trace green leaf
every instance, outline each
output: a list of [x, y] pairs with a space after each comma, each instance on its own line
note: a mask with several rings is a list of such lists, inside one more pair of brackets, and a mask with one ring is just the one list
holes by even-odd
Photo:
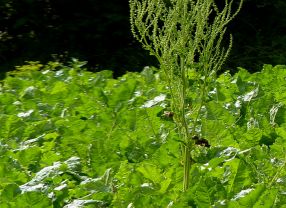
[[257, 201], [253, 207], [256, 208], [270, 208], [275, 207], [276, 202], [278, 195], [278, 190], [274, 188], [270, 188], [270, 189], [265, 190], [261, 196], [260, 196], [258, 201]]
[[234, 146], [234, 147], [238, 146], [231, 133], [230, 129], [226, 123], [221, 120], [203, 120], [202, 125], [202, 135], [209, 141], [211, 145], [215, 146], [219, 145], [224, 146]]
[[11, 205], [15, 207], [20, 207], [27, 208], [31, 207], [46, 208], [51, 208], [53, 207], [52, 202], [52, 200], [50, 199], [45, 195], [39, 192], [24, 192], [26, 193], [17, 196], [14, 203], [8, 203]]
[[251, 128], [245, 133], [243, 135], [239, 140], [240, 140], [240, 144], [242, 148], [247, 148], [252, 147], [259, 144], [260, 139], [261, 140], [263, 133], [261, 129], [257, 128]]
[[38, 164], [41, 159], [42, 152], [40, 147], [35, 147], [37, 146], [31, 147], [27, 146], [23, 146], [23, 149], [20, 149], [18, 153], [16, 155], [18, 156], [16, 156], [19, 162], [25, 167], [29, 167], [29, 169], [33, 171], [36, 170], [37, 170], [39, 164]]
[[252, 188], [244, 189], [237, 193], [230, 201], [228, 205], [229, 208], [241, 207], [242, 208], [254, 207], [257, 202], [263, 193], [266, 189], [265, 185], [261, 184], [262, 185], [258, 185], [254, 188]]
[[138, 167], [137, 170], [138, 171], [146, 178], [150, 180], [154, 183], [160, 183], [161, 179], [161, 170], [157, 167], [154, 165], [146, 163], [144, 163]]
[[51, 92], [49, 92], [53, 95], [54, 94], [59, 94], [59, 93], [61, 94], [66, 92], [67, 90], [67, 86], [64, 82], [60, 81], [58, 81], [58, 83], [57, 81], [51, 90]]
[[14, 201], [14, 200], [21, 192], [18, 185], [14, 184], [15, 183], [11, 183], [6, 185], [5, 185], [3, 189], [0, 193], [0, 203], [7, 203], [13, 201]]

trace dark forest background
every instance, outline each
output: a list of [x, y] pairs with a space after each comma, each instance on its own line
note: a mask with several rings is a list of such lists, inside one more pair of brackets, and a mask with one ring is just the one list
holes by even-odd
[[[0, 0], [0, 71], [2, 75], [6, 71], [13, 70], [15, 65], [22, 65], [27, 61], [40, 61], [44, 63], [52, 60], [69, 61], [71, 57], [88, 62], [88, 69], [95, 71], [106, 69], [113, 70], [116, 77], [128, 71], [141, 71], [144, 66], [157, 64], [156, 60], [145, 52], [141, 47], [132, 37], [129, 24], [129, 8], [127, 0], [53, 0]], [[243, 67], [252, 72], [260, 70], [263, 64], [286, 64], [286, 0], [245, 0], [243, 8], [237, 17], [229, 26], [229, 32], [233, 34], [234, 40], [232, 52], [224, 68], [233, 71], [239, 66]]]

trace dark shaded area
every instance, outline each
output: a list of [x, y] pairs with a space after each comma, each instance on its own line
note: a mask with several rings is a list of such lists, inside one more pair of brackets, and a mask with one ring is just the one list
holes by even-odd
[[[156, 60], [148, 55], [132, 37], [129, 25], [129, 8], [127, 0], [110, 0], [106, 1], [92, 0], [77, 1], [73, 0], [1, 0], [0, 5], [0, 68], [1, 72], [13, 70], [15, 65], [22, 65], [26, 61], [40, 61], [44, 63], [54, 58], [64, 62], [68, 61], [72, 57], [88, 61], [90, 70], [98, 71], [104, 69], [114, 70], [115, 77], [121, 75], [128, 71], [141, 71], [144, 66], [157, 64]], [[251, 71], [260, 70], [262, 64], [286, 64], [286, 2], [282, 0], [267, 1], [263, 0], [245, 0], [244, 6], [238, 17], [229, 25], [229, 31], [234, 35], [234, 43], [232, 53], [226, 65], [228, 69], [235, 69], [239, 65]]]
[[203, 138], [201, 138], [197, 136], [193, 136], [192, 138], [194, 141], [196, 145], [207, 147], [210, 147], [210, 145], [208, 141], [209, 140], [207, 140]]
[[89, 64], [89, 68], [96, 71], [104, 69], [109, 69], [114, 71], [115, 76], [121, 75], [127, 71], [140, 71], [144, 65], [153, 65], [156, 63], [153, 58], [148, 57], [148, 53], [142, 49], [140, 45], [134, 40], [130, 31], [129, 22], [129, 8], [128, 1], [116, 0], [101, 1], [93, 0], [78, 1], [74, 0], [9, 0], [0, 2], [0, 36], [2, 36], [0, 43], [0, 71], [5, 71], [12, 70], [15, 65], [21, 65], [28, 60], [46, 62], [50, 60], [54, 57], [64, 62], [69, 61], [72, 56], [81, 60], [87, 60]]
[[234, 43], [232, 52], [227, 63], [227, 67], [234, 69], [238, 66], [245, 67], [248, 71], [253, 72], [261, 70], [263, 64], [279, 65], [278, 64], [286, 65], [286, 0], [245, 0], [243, 8], [234, 21], [230, 24], [229, 29], [234, 37]]

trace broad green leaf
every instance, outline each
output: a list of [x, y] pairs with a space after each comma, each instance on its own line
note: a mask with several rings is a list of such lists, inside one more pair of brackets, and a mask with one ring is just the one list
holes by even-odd
[[235, 158], [235, 159], [229, 161], [224, 164], [224, 171], [225, 171], [222, 179], [224, 184], [226, 185], [228, 194], [228, 198], [233, 197], [234, 194], [236, 194], [245, 187], [249, 187], [254, 182], [253, 179], [252, 173], [248, 165], [243, 161]]
[[243, 134], [241, 138], [239, 138], [241, 148], [244, 149], [258, 145], [260, 140], [261, 140], [263, 134], [261, 129], [257, 128], [251, 128]]
[[231, 133], [230, 128], [224, 121], [220, 120], [203, 120], [202, 127], [202, 135], [209, 141], [211, 145], [216, 146], [220, 145], [221, 146], [237, 146], [236, 142], [234, 139], [232, 134]]
[[21, 192], [18, 185], [14, 183], [10, 183], [8, 184], [4, 186], [3, 185], [3, 190], [1, 190], [0, 195], [0, 206], [2, 202], [4, 206], [5, 202], [6, 203], [13, 201]]
[[161, 179], [161, 170], [157, 167], [151, 164], [145, 163], [144, 163], [138, 167], [137, 170], [138, 171], [146, 178], [150, 180], [154, 183], [160, 183]]
[[53, 95], [54, 94], [65, 93], [67, 90], [67, 86], [64, 82], [60, 81], [58, 83], [57, 81], [51, 90], [51, 92], [49, 92]]
[[49, 197], [45, 195], [40, 192], [26, 192], [26, 193], [19, 195], [16, 197], [15, 202], [8, 203], [10, 206], [27, 208], [31, 207], [46, 208], [51, 208], [53, 207], [52, 202], [52, 200], [48, 198]]
[[257, 201], [253, 207], [256, 208], [270, 208], [275, 207], [276, 202], [278, 195], [278, 190], [274, 188], [270, 188], [270, 189], [265, 190], [261, 196], [260, 196], [258, 201]]
[[265, 185], [261, 184], [253, 188], [243, 189], [235, 195], [234, 196], [230, 201], [228, 205], [229, 208], [234, 208], [238, 207], [245, 208], [254, 207], [257, 202], [263, 193], [266, 189]]
[[22, 149], [17, 150], [16, 158], [20, 163], [22, 165], [25, 167], [30, 167], [28, 168], [32, 171], [37, 170], [39, 163], [39, 162], [41, 159], [42, 152], [40, 147], [25, 145], [23, 143]]

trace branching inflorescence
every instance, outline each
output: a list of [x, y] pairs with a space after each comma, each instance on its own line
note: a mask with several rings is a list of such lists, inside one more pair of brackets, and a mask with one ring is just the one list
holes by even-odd
[[[222, 65], [229, 54], [232, 44], [232, 35], [226, 48], [222, 47], [227, 25], [238, 13], [242, 6], [243, 0], [238, 0], [238, 4], [234, 6], [233, 0], [225, 0], [224, 7], [220, 9], [214, 0], [129, 0], [131, 29], [134, 36], [143, 46], [147, 50], [158, 59], [160, 66], [166, 78], [172, 99], [171, 106], [174, 113], [174, 120], [177, 126], [182, 142], [183, 149], [184, 175], [183, 189], [186, 191], [189, 185], [189, 174], [191, 163], [191, 151], [195, 145], [192, 139], [196, 134], [196, 130], [201, 113], [201, 110], [205, 103], [206, 93], [210, 82], [214, 80], [217, 72], [221, 69]], [[195, 82], [199, 90], [196, 98], [190, 101], [188, 97], [188, 91]], [[191, 115], [188, 119], [187, 112], [192, 104]], [[189, 82], [191, 78], [194, 82]]]

